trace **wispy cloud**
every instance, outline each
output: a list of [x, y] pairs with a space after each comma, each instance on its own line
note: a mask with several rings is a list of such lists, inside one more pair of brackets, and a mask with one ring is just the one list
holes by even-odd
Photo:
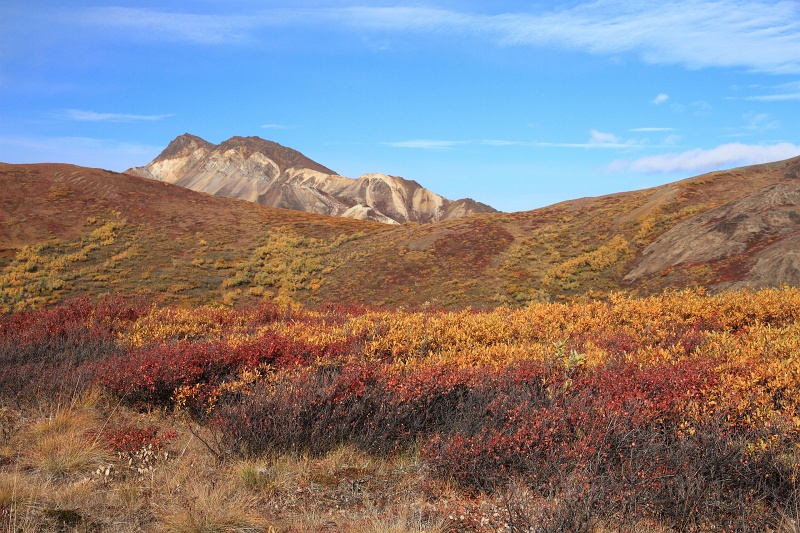
[[659, 105], [664, 103], [668, 101], [670, 97], [666, 94], [664, 93], [660, 93], [650, 102], [656, 105]]
[[73, 121], [88, 122], [124, 122], [147, 121], [158, 121], [173, 116], [172, 114], [149, 115], [144, 115], [120, 113], [100, 113], [92, 111], [73, 109], [67, 109], [61, 112], [55, 114], [57, 118]]
[[387, 146], [399, 148], [407, 148], [433, 150], [447, 150], [459, 145], [470, 144], [470, 141], [439, 140], [419, 139], [414, 140], [387, 142], [381, 143]]
[[770, 114], [764, 113], [749, 113], [744, 116], [747, 122], [747, 129], [758, 133], [762, 133], [768, 130], [776, 129], [780, 126], [780, 122], [772, 118]]
[[590, 130], [590, 138], [588, 144], [593, 145], [599, 146], [606, 145], [615, 145], [620, 144], [620, 140], [617, 136], [612, 133], [602, 132], [595, 130]]
[[775, 119], [769, 113], [751, 113], [743, 114], [742, 118], [745, 124], [737, 127], [728, 128], [729, 132], [728, 137], [744, 137], [763, 134], [768, 131], [779, 129], [781, 125], [779, 120]]
[[694, 112], [695, 116], [704, 117], [712, 115], [712, 107], [707, 101], [701, 100], [692, 103], [692, 108]]
[[703, 172], [730, 167], [763, 163], [786, 159], [800, 155], [800, 146], [789, 143], [782, 143], [771, 145], [750, 145], [738, 143], [729, 143], [709, 149], [695, 149], [678, 153], [670, 153], [643, 157], [632, 161], [619, 160], [612, 163], [608, 169], [613, 172], [628, 171], [650, 174], [657, 173]]
[[800, 100], [800, 92], [795, 93], [791, 93], [768, 95], [764, 95], [748, 97], [745, 99], [755, 101], [775, 102], [784, 101], [795, 101]]
[[632, 139], [625, 140], [612, 133], [599, 131], [594, 129], [590, 131], [590, 136], [588, 142], [578, 143], [540, 142], [533, 143], [534, 146], [546, 148], [547, 147], [568, 148], [609, 149], [630, 149], [643, 147], [643, 141]]
[[186, 42], [198, 44], [235, 44], [251, 41], [254, 30], [267, 24], [268, 18], [243, 15], [202, 14], [171, 12], [142, 8], [114, 7], [98, 7], [75, 13], [70, 13], [69, 17], [82, 24], [117, 30], [128, 30], [127, 36], [139, 39], [151, 39], [175, 42]]
[[509, 146], [522, 146], [529, 145], [532, 143], [521, 141], [500, 140], [496, 139], [487, 139], [479, 142], [479, 144], [487, 146], [494, 146], [498, 147]]
[[438, 140], [420, 139], [380, 143], [386, 146], [401, 148], [410, 148], [436, 150], [447, 150], [463, 145], [478, 145], [492, 147], [509, 147], [513, 146], [539, 148], [583, 148], [626, 149], [642, 147], [641, 141], [621, 139], [612, 133], [595, 130], [591, 130], [589, 138], [586, 142], [571, 143], [565, 142], [523, 141], [498, 139], [470, 140]]
[[642, 127], [638, 128], [633, 128], [628, 131], [635, 132], [665, 132], [674, 131], [674, 128], [668, 127]]
[[800, 6], [792, 0], [720, 0], [713, 2], [702, 0], [677, 0], [655, 3], [639, 1], [631, 2], [616, 2], [609, 0], [598, 0], [579, 4], [573, 7], [538, 13], [521, 13], [494, 15], [469, 14], [431, 8], [349, 8], [347, 22], [351, 25], [386, 30], [405, 30], [423, 32], [439, 32], [454, 31], [488, 35], [504, 45], [531, 45], [583, 50], [595, 54], [637, 53], [647, 63], [681, 64], [690, 68], [721, 67], [736, 67], [765, 72], [800, 72]]
[[730, 67], [773, 73], [799, 73], [800, 66], [800, 4], [792, 0], [668, 0], [661, 2], [594, 0], [563, 8], [537, 12], [496, 14], [472, 13], [425, 7], [357, 7], [261, 10], [234, 14], [200, 14], [167, 12], [150, 9], [111, 7], [96, 8], [80, 13], [80, 20], [90, 25], [129, 30], [128, 35], [166, 40], [208, 44], [237, 43], [257, 40], [261, 31], [268, 27], [320, 26], [381, 32], [410, 32], [434, 34], [456, 34], [489, 39], [502, 46], [534, 46], [579, 50], [594, 54], [616, 55], [624, 53], [636, 54], [646, 63], [683, 65], [689, 68]]
[[260, 126], [260, 127], [264, 129], [277, 129], [279, 130], [283, 129], [287, 129], [290, 127], [285, 125], [279, 124], [264, 124]]
[[755, 101], [771, 102], [794, 101], [800, 100], [800, 82], [794, 82], [780, 85], [770, 88], [773, 92], [770, 94], [766, 94], [744, 97], [741, 99]]

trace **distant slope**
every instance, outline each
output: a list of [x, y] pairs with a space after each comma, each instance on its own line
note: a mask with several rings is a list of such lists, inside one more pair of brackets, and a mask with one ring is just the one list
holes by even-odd
[[[82, 294], [96, 294], [112, 291], [130, 295], [148, 292], [167, 301], [218, 302], [229, 292], [236, 294], [237, 287], [225, 281], [231, 277], [233, 265], [251, 256], [258, 247], [269, 243], [274, 235], [285, 235], [308, 240], [309, 245], [292, 246], [288, 243], [279, 243], [288, 250], [300, 251], [350, 236], [357, 238], [360, 232], [377, 232], [387, 229], [386, 225], [264, 207], [253, 203], [214, 196], [147, 179], [100, 170], [60, 164], [19, 165], [0, 164], [0, 186], [5, 192], [0, 198], [0, 308], [24, 307], [26, 301], [36, 305]], [[307, 300], [307, 282], [296, 282], [296, 300]], [[297, 277], [308, 275], [308, 268], [295, 264]], [[291, 284], [295, 279], [287, 274], [277, 281]]]
[[[623, 280], [628, 283], [663, 278], [657, 285], [680, 283], [690, 280], [721, 288], [754, 285], [800, 284], [800, 157], [782, 164], [738, 169], [727, 174], [721, 173], [711, 174], [706, 179], [710, 181], [725, 181], [742, 196], [675, 225], [642, 250]], [[746, 176], [759, 173], [771, 178], [766, 185], [753, 191], [740, 189], [742, 184], [747, 183]]]
[[0, 305], [6, 309], [37, 305], [76, 295], [119, 291], [125, 294], [152, 293], [167, 301], [245, 303], [266, 298], [299, 302], [351, 302], [391, 305], [489, 306], [599, 294], [620, 290], [646, 295], [663, 289], [702, 286], [714, 290], [747, 286], [800, 285], [800, 157], [792, 160], [711, 173], [650, 189], [570, 201], [527, 212], [482, 214], [427, 224], [410, 223], [398, 226], [286, 210], [200, 193], [143, 178], [66, 165], [0, 165], [0, 185], [7, 193], [0, 197]]
[[407, 222], [427, 222], [450, 219], [476, 213], [494, 212], [493, 208], [470, 199], [451, 201], [421, 187], [417, 182], [377, 173], [365, 175], [357, 179], [343, 177], [292, 149], [255, 137], [234, 137], [216, 146], [196, 136], [186, 134], [177, 138], [154, 160], [146, 166], [129, 169], [127, 173], [174, 184], [194, 190], [234, 198], [239, 198], [270, 206], [392, 224]]

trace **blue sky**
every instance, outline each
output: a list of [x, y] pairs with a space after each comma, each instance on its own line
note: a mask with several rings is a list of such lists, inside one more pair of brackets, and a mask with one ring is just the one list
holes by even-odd
[[15, 163], [55, 161], [120, 170], [150, 162], [173, 138], [188, 131], [216, 144], [234, 135], [256, 135], [296, 149], [347, 177], [377, 171], [412, 179], [449, 198], [471, 197], [505, 211], [528, 210], [566, 199], [643, 188], [712, 170], [800, 156], [800, 2], [763, 0], [565, 1], [314, 1], [198, 0], [182, 1], [4, 0], [0, 6], [0, 161]]

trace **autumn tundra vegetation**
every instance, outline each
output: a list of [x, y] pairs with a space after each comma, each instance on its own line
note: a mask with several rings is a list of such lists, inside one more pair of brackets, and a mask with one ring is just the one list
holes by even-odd
[[264, 531], [269, 532], [556, 531], [800, 531], [800, 288], [783, 288], [709, 294], [697, 289], [636, 298], [613, 293], [601, 298], [485, 310], [387, 309], [352, 306], [303, 307], [271, 303], [242, 307], [156, 305], [144, 299], [78, 298], [48, 307], [0, 316], [0, 521], [4, 531]]

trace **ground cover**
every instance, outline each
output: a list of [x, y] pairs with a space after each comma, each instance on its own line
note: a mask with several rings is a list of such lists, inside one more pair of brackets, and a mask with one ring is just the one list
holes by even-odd
[[157, 306], [143, 299], [76, 299], [48, 308], [0, 316], [0, 521], [5, 531], [132, 531], [151, 528], [172, 531], [790, 531], [800, 529], [800, 289], [783, 288], [709, 295], [700, 290], [664, 293], [645, 298], [621, 296], [485, 310], [385, 309], [351, 306], [297, 307], [267, 303], [255, 307]]

